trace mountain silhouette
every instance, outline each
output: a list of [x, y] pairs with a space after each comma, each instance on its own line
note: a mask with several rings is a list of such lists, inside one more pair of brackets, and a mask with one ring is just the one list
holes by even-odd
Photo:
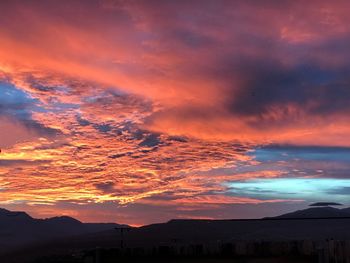
[[15, 220], [32, 220], [33, 218], [26, 213], [21, 211], [17, 212], [10, 211], [2, 208], [0, 208], [0, 223], [5, 221], [7, 220], [12, 221], [11, 218]]
[[36, 219], [24, 212], [15, 212], [0, 208], [0, 252], [7, 251], [13, 248], [29, 245], [40, 242], [46, 242], [54, 239], [91, 233], [114, 229], [116, 227], [120, 227], [121, 225], [113, 223], [83, 223], [76, 219], [66, 216], [55, 217], [44, 219]]
[[343, 211], [350, 214], [350, 207], [348, 208], [340, 209]]
[[297, 211], [285, 214], [279, 216], [273, 217], [271, 218], [277, 218], [282, 219], [291, 218], [333, 218], [350, 217], [350, 208], [343, 209], [339, 209], [331, 207], [325, 206], [327, 207], [315, 207]]

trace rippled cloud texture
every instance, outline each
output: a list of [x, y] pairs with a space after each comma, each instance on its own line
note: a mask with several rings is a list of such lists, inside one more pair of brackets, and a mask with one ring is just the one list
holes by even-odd
[[[137, 225], [177, 218], [234, 218], [268, 216], [303, 207], [312, 201], [335, 201], [347, 204], [349, 199], [350, 119], [350, 23], [348, 13], [350, 5], [347, 1], [134, 1], [73, 1], [5, 0], [0, 2], [0, 158], [0, 205], [12, 209], [24, 209], [39, 217], [67, 214], [85, 221], [114, 221]], [[310, 187], [297, 188], [298, 182], [303, 182]], [[290, 186], [292, 192], [282, 194]]]

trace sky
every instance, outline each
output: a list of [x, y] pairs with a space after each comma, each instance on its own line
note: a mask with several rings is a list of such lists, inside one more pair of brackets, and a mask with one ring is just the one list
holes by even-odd
[[168, 0], [61, 0], [2, 0], [0, 7], [0, 206], [12, 210], [25, 210], [33, 216], [42, 218], [59, 215], [69, 215], [85, 222], [118, 222], [137, 226], [179, 218], [255, 218], [277, 215], [294, 210], [306, 208], [312, 202], [337, 202], [350, 206], [350, 22], [348, 1], [310, 1]]

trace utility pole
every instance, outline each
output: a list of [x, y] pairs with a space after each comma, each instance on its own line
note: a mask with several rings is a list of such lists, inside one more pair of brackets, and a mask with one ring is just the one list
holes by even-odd
[[119, 230], [121, 235], [120, 246], [120, 247], [123, 251], [124, 247], [124, 232], [128, 231], [126, 232], [130, 231], [130, 228], [128, 227], [116, 227], [115, 230]]
[[97, 263], [101, 263], [102, 262], [101, 259], [101, 251], [99, 247], [96, 247], [95, 252], [95, 261], [93, 262]]

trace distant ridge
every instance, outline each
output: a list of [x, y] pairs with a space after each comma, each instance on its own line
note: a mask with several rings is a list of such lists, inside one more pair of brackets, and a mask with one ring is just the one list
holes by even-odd
[[13, 217], [15, 217], [29, 220], [34, 219], [26, 213], [27, 212], [17, 211], [11, 211], [1, 208], [0, 209], [0, 218]]
[[222, 221], [249, 221], [272, 220], [276, 220], [299, 219], [329, 219], [350, 218], [350, 208], [339, 209], [331, 207], [326, 206], [324, 207], [314, 207], [296, 211], [289, 213], [283, 214], [278, 216], [250, 219], [193, 219], [170, 219], [167, 223], [188, 222], [195, 221], [199, 222]]
[[30, 245], [39, 242], [44, 242], [60, 238], [99, 232], [109, 230], [114, 230], [115, 227], [123, 226], [127, 227], [129, 226], [112, 223], [83, 223], [76, 219], [68, 216], [61, 216], [43, 219], [37, 219], [32, 217], [26, 213], [21, 211], [11, 211], [1, 208], [0, 209], [0, 253], [9, 249], [20, 246]]
[[344, 211], [345, 211], [345, 212], [350, 214], [350, 207], [349, 208], [345, 208], [341, 210]]
[[302, 210], [298, 210], [294, 212], [284, 214], [279, 216], [273, 217], [267, 217], [263, 219], [305, 219], [326, 218], [345, 218], [350, 217], [350, 208], [340, 209], [335, 208], [327, 206], [323, 206], [325, 207], [314, 207]]

